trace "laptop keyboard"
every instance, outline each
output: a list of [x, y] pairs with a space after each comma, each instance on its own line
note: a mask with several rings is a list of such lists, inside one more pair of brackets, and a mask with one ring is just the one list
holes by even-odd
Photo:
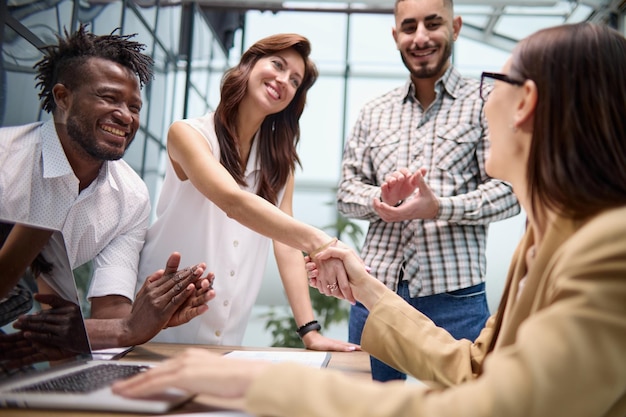
[[14, 389], [13, 392], [55, 392], [78, 393], [84, 393], [96, 390], [109, 385], [113, 381], [129, 377], [148, 369], [148, 366], [138, 365], [125, 365], [101, 364], [61, 376], [45, 381]]

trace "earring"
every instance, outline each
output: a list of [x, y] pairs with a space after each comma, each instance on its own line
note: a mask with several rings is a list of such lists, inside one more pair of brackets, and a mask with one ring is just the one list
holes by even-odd
[[510, 124], [509, 127], [513, 132], [513, 133], [517, 133], [518, 129], [518, 127], [513, 124]]

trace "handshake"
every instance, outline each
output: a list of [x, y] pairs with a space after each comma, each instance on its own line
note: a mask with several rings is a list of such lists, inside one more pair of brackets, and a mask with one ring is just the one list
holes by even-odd
[[352, 248], [334, 237], [331, 241], [305, 256], [305, 266], [310, 286], [318, 289], [320, 293], [349, 301], [353, 305], [357, 300], [363, 304], [369, 309], [384, 293], [387, 289], [383, 283], [370, 275], [370, 269]]

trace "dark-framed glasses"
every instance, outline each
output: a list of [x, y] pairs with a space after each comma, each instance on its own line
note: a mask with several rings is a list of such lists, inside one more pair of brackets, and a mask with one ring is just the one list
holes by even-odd
[[512, 78], [505, 74], [500, 73], [486, 72], [482, 72], [481, 76], [480, 89], [480, 96], [483, 101], [486, 101], [489, 95], [493, 89], [495, 80], [502, 81], [514, 85], [519, 86], [523, 85], [524, 81], [517, 80]]

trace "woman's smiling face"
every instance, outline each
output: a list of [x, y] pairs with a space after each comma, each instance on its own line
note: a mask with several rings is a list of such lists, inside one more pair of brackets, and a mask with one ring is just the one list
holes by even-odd
[[302, 82], [304, 76], [305, 66], [304, 60], [300, 54], [292, 48], [291, 48], [266, 56], [257, 61], [250, 73], [247, 89], [248, 96], [256, 101], [257, 107], [264, 110], [268, 114], [274, 114], [279, 112], [286, 108], [293, 99]]

